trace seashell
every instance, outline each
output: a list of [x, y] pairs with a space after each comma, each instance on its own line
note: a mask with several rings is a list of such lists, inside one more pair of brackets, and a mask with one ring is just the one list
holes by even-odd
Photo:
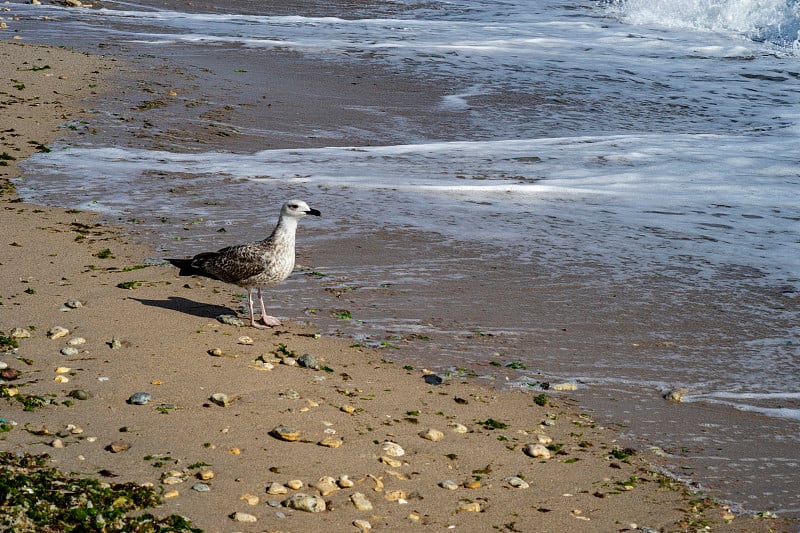
[[127, 401], [127, 403], [135, 405], [143, 405], [148, 403], [152, 399], [152, 395], [147, 392], [137, 392], [132, 394]]
[[220, 315], [215, 318], [221, 323], [238, 327], [244, 327], [244, 321], [234, 315]]
[[384, 456], [383, 455], [380, 459], [380, 463], [386, 464], [395, 468], [399, 468], [399, 467], [403, 466], [403, 461], [396, 459]]
[[340, 489], [334, 478], [329, 476], [324, 476], [319, 479], [317, 483], [313, 485], [313, 488], [317, 489], [323, 497], [327, 496]]
[[252, 345], [254, 342], [252, 338], [248, 336], [240, 336], [237, 340], [238, 344], [245, 345]]
[[273, 495], [284, 495], [288, 493], [288, 488], [278, 483], [274, 482], [269, 484], [266, 489], [266, 493]]
[[10, 339], [15, 339], [30, 338], [31, 334], [28, 330], [23, 328], [16, 327], [11, 330], [10, 335]]
[[550, 450], [541, 444], [529, 444], [523, 447], [523, 452], [528, 456], [536, 458], [549, 459], [551, 456]]
[[236, 512], [230, 515], [231, 519], [237, 522], [246, 523], [253, 523], [257, 521], [257, 519], [254, 515], [242, 512]]
[[427, 440], [434, 442], [438, 442], [444, 438], [444, 434], [440, 431], [432, 428], [422, 432], [418, 435]]
[[354, 492], [350, 497], [351, 501], [358, 510], [365, 511], [369, 511], [373, 509], [373, 505], [365, 496], [365, 495], [359, 492]]
[[373, 480], [375, 484], [374, 488], [373, 486], [373, 491], [377, 492], [381, 492], [383, 490], [384, 486], [383, 482], [382, 481], [382, 477], [375, 477], [375, 476], [371, 474], [367, 474], [367, 477]]
[[453, 424], [449, 424], [449, 426], [452, 430], [453, 432], [463, 434], [467, 433], [469, 431], [467, 427], [462, 424], [458, 423], [451, 423]]
[[288, 426], [281, 424], [272, 429], [269, 433], [272, 436], [277, 439], [289, 442], [293, 442], [298, 440], [300, 436], [300, 432], [297, 430]]
[[402, 490], [394, 490], [386, 492], [385, 496], [384, 496], [386, 500], [392, 501], [396, 501], [407, 500], [407, 493]]
[[458, 484], [450, 480], [444, 480], [439, 483], [439, 486], [448, 490], [457, 490], [458, 488]]
[[349, 488], [353, 487], [355, 483], [350, 479], [348, 475], [344, 474], [343, 475], [342, 474], [337, 482], [337, 483], [340, 488]]
[[71, 371], [71, 368], [69, 367], [59, 367], [54, 371], [58, 374], [62, 374], [67, 373]]
[[321, 498], [301, 493], [297, 493], [282, 502], [284, 506], [292, 509], [314, 513], [323, 512], [326, 510], [326, 506], [325, 501]]
[[392, 457], [400, 457], [405, 455], [405, 450], [398, 444], [391, 441], [385, 441], [382, 446], [382, 449], [384, 453]]
[[342, 446], [343, 440], [339, 438], [333, 437], [326, 437], [317, 443], [319, 445], [324, 447], [333, 448], [338, 448]]
[[227, 407], [230, 403], [228, 395], [224, 393], [214, 393], [209, 399], [215, 404], [223, 407]]
[[304, 485], [304, 483], [300, 480], [294, 479], [296, 480], [291, 480], [286, 483], [287, 487], [293, 490], [297, 490], [301, 489]]
[[49, 330], [47, 334], [48, 338], [52, 339], [56, 339], [64, 337], [69, 334], [69, 329], [59, 326], [54, 326]]
[[58, 383], [65, 383], [69, 382], [69, 378], [63, 375], [57, 375], [56, 377], [55, 375], [54, 381]]
[[73, 424], [69, 424], [64, 428], [72, 434], [82, 434], [84, 430], [81, 428]]
[[529, 484], [521, 478], [514, 476], [513, 476], [502, 479], [511, 486], [515, 488], [525, 489], [529, 488]]
[[316, 359], [313, 355], [309, 354], [305, 354], [296, 359], [299, 366], [315, 370], [319, 370], [320, 366]]

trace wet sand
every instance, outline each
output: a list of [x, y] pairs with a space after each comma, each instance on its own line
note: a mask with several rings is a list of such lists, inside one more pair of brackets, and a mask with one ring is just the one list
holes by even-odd
[[[16, 327], [29, 330], [31, 338], [20, 338], [17, 351], [0, 356], [0, 360], [22, 375], [2, 384], [5, 394], [37, 395], [52, 402], [28, 412], [12, 397], [2, 398], [2, 417], [17, 424], [0, 437], [2, 451], [48, 453], [57, 469], [83, 476], [113, 475], [112, 482], [153, 483], [169, 495], [155, 513], [184, 515], [206, 531], [357, 530], [354, 520], [367, 520], [375, 530], [395, 531], [409, 527], [454, 528], [469, 531], [621, 531], [639, 528], [694, 531], [705, 520], [717, 531], [791, 531], [789, 522], [732, 516], [727, 510], [662, 479], [651, 466], [654, 459], [643, 450], [623, 461], [613, 424], [600, 424], [566, 396], [491, 389], [466, 374], [430, 384], [426, 370], [342, 339], [326, 337], [287, 318], [285, 326], [266, 331], [223, 325], [214, 317], [239, 311], [238, 289], [208, 280], [177, 278], [175, 268], [146, 263], [154, 250], [131, 241], [126, 227], [100, 226], [93, 214], [16, 202], [13, 192], [3, 194], [0, 216], [5, 252], [0, 260], [0, 331], [7, 335]], [[16, 163], [61, 133], [55, 128], [77, 118], [95, 91], [114, 91], [114, 62], [67, 51], [1, 42], [0, 54], [24, 90], [5, 84], [0, 119], [5, 129], [2, 150], [13, 157], [2, 169], [4, 178], [17, 176]], [[310, 513], [273, 505], [298, 492], [320, 495], [313, 485], [326, 475], [338, 479], [345, 474], [355, 483], [325, 495], [327, 512]], [[322, 363], [320, 371], [279, 363], [278, 356], [312, 354]], [[550, 438], [550, 459], [527, 456], [522, 450], [542, 435]], [[202, 462], [215, 472], [207, 493], [194, 490]], [[269, 435], [280, 424], [299, 431], [298, 441], [288, 442]], [[266, 493], [272, 482], [282, 486], [291, 480], [302, 480], [304, 487], [281, 494]], [[131, 405], [125, 400], [141, 390], [154, 396], [147, 405]], [[373, 510], [358, 510], [351, 501], [357, 491], [371, 501]], [[59, 352], [74, 336], [86, 339], [72, 356]], [[403, 456], [389, 456], [382, 446], [390, 440], [406, 450]], [[313, 265], [315, 260], [303, 250], [304, 221], [298, 237], [302, 263]], [[51, 340], [46, 334], [55, 325], [71, 330], [68, 336]], [[231, 403], [222, 407], [209, 400], [214, 393], [226, 393]], [[442, 440], [434, 441], [419, 436], [430, 428], [442, 431]], [[66, 402], [74, 389], [86, 390], [91, 398]], [[251, 514], [257, 523], [233, 522], [235, 512]], [[165, 473], [175, 470], [181, 483], [163, 485]], [[83, 306], [64, 312], [60, 307], [69, 300], [80, 300]], [[525, 480], [529, 488], [511, 487], [512, 476]], [[128, 448], [114, 453], [108, 445], [121, 442]], [[24, 70], [46, 62], [47, 70]], [[241, 336], [250, 336], [252, 344], [241, 344]], [[452, 480], [454, 491], [439, 485]]]

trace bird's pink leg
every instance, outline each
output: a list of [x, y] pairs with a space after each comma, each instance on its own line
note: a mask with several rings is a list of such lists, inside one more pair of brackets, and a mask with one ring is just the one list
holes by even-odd
[[[267, 327], [266, 325], [262, 325], [256, 322], [254, 316], [254, 307], [252, 297], [252, 291], [248, 287], [248, 299], [250, 316], [251, 322], [251, 326], [260, 329], [266, 329]], [[259, 298], [260, 296], [260, 289], [259, 291]], [[263, 308], [263, 302], [262, 304], [262, 310]]]
[[278, 319], [267, 314], [264, 303], [261, 289], [259, 287], [257, 290], [260, 304], [261, 308], [261, 320], [265, 326], [279, 326], [282, 324]]

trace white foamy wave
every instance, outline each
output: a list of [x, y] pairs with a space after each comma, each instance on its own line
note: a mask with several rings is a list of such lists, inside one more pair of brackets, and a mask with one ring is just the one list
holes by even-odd
[[800, 54], [800, 2], [794, 0], [611, 0], [611, 4], [619, 18], [630, 24], [676, 28], [737, 34], [759, 42], [768, 42], [793, 53]]
[[741, 411], [759, 413], [766, 416], [800, 421], [800, 409], [793, 406], [780, 405], [774, 406], [770, 404], [791, 402], [795, 404], [800, 400], [800, 393], [780, 392], [753, 393], [749, 392], [713, 392], [684, 397], [684, 401], [693, 402], [701, 401], [729, 406]]

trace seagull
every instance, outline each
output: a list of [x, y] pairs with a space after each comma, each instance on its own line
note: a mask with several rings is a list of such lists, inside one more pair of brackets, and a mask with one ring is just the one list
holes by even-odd
[[[295, 236], [299, 220], [307, 215], [321, 216], [320, 211], [310, 208], [303, 200], [291, 200], [283, 205], [277, 225], [269, 237], [264, 240], [227, 247], [214, 252], [203, 252], [191, 258], [175, 259], [166, 260], [180, 269], [178, 276], [199, 275], [239, 286], [247, 289], [251, 326], [261, 329], [282, 325], [278, 319], [267, 314], [262, 295], [262, 289], [274, 286], [286, 279], [293, 270], [295, 262]], [[255, 321], [252, 288], [256, 288], [261, 308], [261, 323]]]

